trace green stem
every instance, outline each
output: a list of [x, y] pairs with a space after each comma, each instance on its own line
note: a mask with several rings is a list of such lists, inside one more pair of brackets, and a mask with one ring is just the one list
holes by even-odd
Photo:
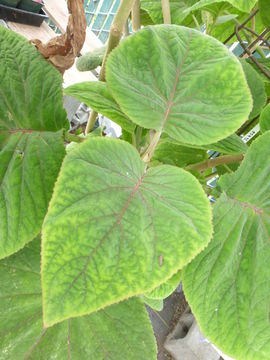
[[[101, 70], [100, 72], [99, 81], [106, 81], [106, 65], [107, 59], [110, 53], [119, 43], [121, 39], [124, 27], [127, 20], [131, 11], [135, 0], [121, 0], [118, 10], [114, 18], [113, 22], [111, 26], [110, 31], [107, 48], [103, 61]], [[88, 121], [85, 133], [88, 134], [93, 129], [98, 113], [92, 110], [88, 120]]]
[[143, 130], [142, 128], [138, 126], [136, 130], [136, 146], [139, 151], [140, 149], [140, 145], [142, 134], [142, 130]]
[[163, 19], [164, 24], [171, 24], [171, 20], [170, 5], [169, 0], [161, 0], [162, 7]]
[[142, 160], [147, 163], [149, 163], [154, 153], [156, 147], [160, 139], [162, 132], [162, 130], [158, 131], [157, 131], [153, 137], [151, 142], [149, 146], [145, 152], [142, 157]]
[[194, 22], [196, 26], [198, 31], [201, 31], [201, 28], [199, 23], [195, 15], [193, 13], [192, 16]]
[[134, 32], [138, 31], [141, 27], [140, 16], [140, 0], [135, 0], [134, 4], [132, 8], [132, 26], [133, 32]]
[[233, 163], [237, 163], [242, 161], [244, 157], [243, 155], [226, 155], [222, 156], [219, 156], [219, 157], [195, 164], [189, 165], [190, 166], [186, 167], [186, 170], [192, 170], [203, 171], [209, 168], [211, 168], [215, 167], [219, 165], [229, 164]]

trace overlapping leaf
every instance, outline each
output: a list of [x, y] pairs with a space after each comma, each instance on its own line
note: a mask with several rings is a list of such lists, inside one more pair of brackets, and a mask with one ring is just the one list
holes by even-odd
[[123, 41], [118, 48], [113, 51], [107, 62], [107, 82], [110, 90], [124, 113], [134, 122], [142, 127], [162, 130], [177, 141], [188, 144], [203, 145], [218, 141], [234, 132], [248, 117], [252, 105], [251, 96], [241, 66], [236, 58], [222, 45], [214, 39], [204, 35], [192, 29], [170, 25], [162, 25], [154, 27], [148, 27]]
[[42, 321], [42, 305], [40, 281], [40, 238], [31, 243], [18, 253], [0, 262], [0, 275], [1, 279], [0, 290], [0, 351], [2, 360], [44, 359], [102, 360], [109, 359], [113, 360], [130, 359], [139, 360], [156, 359], [156, 348], [150, 322], [143, 305], [137, 298], [109, 307], [104, 310], [88, 316], [69, 320], [50, 328], [44, 328]]
[[[142, 162], [136, 149], [127, 143], [120, 140], [93, 138], [73, 149], [65, 159], [49, 210], [44, 222], [43, 233], [42, 278], [44, 301], [44, 318], [47, 325], [53, 324], [69, 317], [90, 313], [120, 300], [149, 291], [164, 282], [192, 259], [209, 242], [211, 235], [211, 226], [210, 205], [200, 185], [193, 176], [179, 168], [167, 165], [159, 166], [146, 170], [146, 164]], [[76, 186], [83, 182], [84, 186]]]
[[65, 94], [68, 95], [73, 96], [90, 107], [94, 110], [98, 112], [112, 120], [121, 126], [125, 130], [129, 132], [134, 132], [135, 126], [131, 121], [121, 110], [119, 106], [110, 93], [106, 84], [102, 82], [93, 81], [91, 82], [84, 82], [72, 85], [64, 90]]
[[[256, 4], [257, 2], [257, 0], [224, 0], [229, 3], [233, 6], [241, 11], [248, 13], [249, 13]], [[186, 12], [188, 12], [200, 9], [208, 5], [210, 5], [220, 3], [225, 1], [223, 0], [199, 0], [201, 1], [197, 1], [194, 5], [187, 9], [186, 8]]]
[[1, 79], [0, 88], [0, 161], [0, 258], [7, 256], [20, 249], [40, 232], [41, 225], [45, 216], [55, 181], [57, 176], [65, 153], [62, 138], [62, 132], [55, 133], [49, 131], [56, 131], [68, 127], [68, 123], [62, 102], [62, 79], [60, 74], [50, 65], [46, 62], [33, 46], [20, 36], [0, 26], [0, 75]]
[[185, 167], [188, 165], [200, 162], [208, 158], [206, 151], [201, 149], [191, 148], [170, 142], [167, 140], [162, 140], [158, 145], [152, 158], [152, 160], [156, 160], [162, 163], [176, 166], [181, 167]]
[[[191, 7], [191, 6], [195, 4], [197, 0], [170, 0], [169, 3], [170, 3], [170, 7], [171, 17], [172, 23], [178, 25], [183, 24], [183, 21], [188, 17], [189, 13], [185, 13], [184, 10]], [[161, 24], [163, 23], [163, 19], [161, 1], [157, 0], [141, 0], [141, 8], [149, 13], [149, 14], [151, 18], [155, 24]]]
[[268, 104], [263, 110], [260, 116], [260, 128], [261, 132], [265, 132], [269, 130], [270, 130], [270, 104]]
[[62, 78], [59, 72], [48, 63], [43, 58], [37, 51], [34, 46], [30, 45], [27, 40], [15, 33], [0, 26], [0, 76], [1, 80], [0, 85], [0, 130], [25, 129], [55, 131], [68, 127], [66, 113], [63, 108], [62, 99]]
[[0, 259], [17, 251], [34, 238], [40, 231], [41, 226], [48, 207], [55, 181], [59, 171], [65, 152], [62, 139], [62, 133], [36, 132], [20, 132], [13, 133], [0, 153], [0, 255]]
[[152, 291], [145, 294], [149, 299], [164, 299], [168, 297], [171, 293], [173, 293], [175, 289], [176, 289], [180, 282], [181, 276], [181, 271], [179, 271], [174, 275], [169, 279], [169, 280], [162, 284], [158, 287], [152, 290]]
[[237, 360], [269, 360], [270, 348], [270, 330], [269, 326], [270, 272], [269, 264], [270, 250], [270, 164], [268, 155], [270, 146], [270, 133], [268, 132], [253, 142], [242, 164], [234, 174], [222, 176], [220, 183], [223, 193], [214, 208], [214, 237], [208, 247], [183, 271], [183, 282], [185, 294], [205, 336], [220, 348], [223, 352]]
[[265, 105], [267, 100], [267, 98], [265, 90], [264, 83], [259, 74], [254, 70], [250, 64], [243, 60], [241, 62], [252, 96], [253, 100], [253, 108], [250, 114], [249, 113], [249, 118], [252, 119], [259, 115], [261, 111]]
[[268, 27], [270, 24], [270, 4], [268, 0], [259, 0], [259, 9], [261, 18], [265, 26]]

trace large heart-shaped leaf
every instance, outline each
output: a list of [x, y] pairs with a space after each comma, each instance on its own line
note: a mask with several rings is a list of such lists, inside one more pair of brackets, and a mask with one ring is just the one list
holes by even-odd
[[241, 66], [236, 58], [224, 46], [214, 39], [192, 29], [170, 25], [148, 27], [124, 40], [117, 49], [112, 52], [107, 63], [107, 83], [114, 97], [125, 114], [133, 121], [140, 126], [157, 130], [162, 130], [171, 137], [183, 143], [199, 145], [205, 145], [219, 140], [233, 133], [247, 119], [252, 107], [251, 96]]
[[249, 13], [256, 4], [257, 2], [257, 0], [199, 0], [201, 1], [197, 1], [194, 5], [184, 11], [188, 13], [191, 11], [197, 10], [202, 8], [208, 5], [216, 4], [218, 3], [222, 3], [225, 1], [229, 3], [233, 6], [241, 11], [248, 13]]
[[67, 318], [89, 313], [121, 300], [150, 290], [163, 283], [193, 258], [209, 241], [212, 234], [210, 208], [208, 200], [197, 180], [190, 174], [179, 168], [167, 165], [158, 166], [148, 170], [134, 147], [123, 141], [112, 139], [93, 138], [76, 147], [65, 159], [48, 213], [45, 219], [43, 230], [42, 275], [45, 324], [50, 325]]
[[20, 131], [17, 133], [13, 133], [0, 153], [0, 255], [0, 259], [17, 251], [21, 248], [28, 242], [34, 239], [40, 231], [43, 220], [46, 213], [56, 179], [63, 159], [65, 154], [62, 137], [62, 132], [53, 133], [47, 132], [24, 132]]
[[269, 265], [270, 247], [270, 164], [268, 155], [270, 146], [270, 133], [268, 132], [253, 142], [242, 164], [234, 174], [226, 175], [221, 178], [220, 184], [224, 192], [214, 207], [214, 237], [208, 247], [183, 271], [183, 282], [185, 294], [205, 336], [216, 345], [225, 353], [237, 360], [269, 360], [270, 351], [269, 303], [270, 297], [270, 269]]
[[73, 96], [90, 107], [94, 110], [98, 112], [112, 120], [121, 126], [125, 130], [132, 133], [135, 129], [135, 125], [131, 121], [121, 110], [119, 106], [110, 93], [106, 84], [107, 83], [96, 81], [92, 81], [90, 82], [84, 82], [72, 85], [64, 90], [64, 93], [67, 95]]
[[62, 77], [37, 51], [27, 40], [0, 26], [0, 150], [0, 258], [7, 256], [20, 249], [40, 232], [42, 222], [47, 210], [54, 184], [60, 168], [65, 152], [62, 137], [62, 132], [54, 133], [49, 131], [56, 131], [69, 126], [62, 102]]
[[50, 328], [43, 327], [42, 318], [42, 305], [40, 281], [40, 238], [28, 245], [20, 252], [0, 262], [0, 351], [2, 360], [48, 359], [99, 360], [122, 360], [131, 359], [135, 360], [156, 359], [156, 346], [150, 323], [143, 305], [139, 299], [132, 299], [107, 308], [92, 315], [69, 320]]

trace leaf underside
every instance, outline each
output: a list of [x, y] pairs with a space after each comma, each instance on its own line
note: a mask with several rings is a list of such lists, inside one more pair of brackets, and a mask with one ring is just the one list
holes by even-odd
[[[211, 224], [210, 205], [200, 185], [193, 176], [181, 169], [167, 165], [160, 166], [146, 170], [146, 165], [142, 162], [136, 149], [126, 142], [105, 138], [92, 138], [75, 148], [65, 159], [43, 227], [42, 278], [44, 297], [44, 320], [48, 326], [69, 317], [90, 313], [120, 300], [149, 291], [163, 283], [193, 258], [209, 242], [211, 235]], [[78, 186], [82, 181], [85, 186]]]
[[147, 27], [121, 42], [120, 46], [115, 49], [108, 59], [106, 77], [108, 86], [123, 112], [134, 122], [142, 127], [158, 130], [162, 130], [168, 135], [178, 141], [186, 144], [205, 145], [221, 140], [236, 131], [248, 117], [252, 106], [252, 99], [241, 66], [236, 58], [222, 45], [218, 41], [195, 30], [173, 25], [163, 25], [152, 27]]
[[187, 266], [183, 273], [183, 284], [186, 297], [194, 313], [205, 336], [225, 353], [237, 360], [264, 360], [269, 359], [270, 349], [270, 332], [269, 323], [270, 275], [269, 261], [270, 253], [270, 167], [269, 158], [265, 155], [269, 152], [270, 144], [270, 133], [268, 132], [253, 142], [243, 162], [235, 173], [223, 176], [219, 182], [224, 192], [214, 207], [214, 236], [208, 247]]

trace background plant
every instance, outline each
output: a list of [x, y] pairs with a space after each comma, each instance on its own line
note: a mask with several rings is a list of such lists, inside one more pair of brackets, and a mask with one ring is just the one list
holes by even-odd
[[[169, 1], [164, 6], [158, 1], [141, 1], [142, 18], [156, 24], [139, 31], [126, 39], [110, 54], [119, 43], [123, 27], [131, 10], [138, 29], [138, 3], [123, 1], [113, 24], [99, 82], [86, 82], [69, 87], [64, 92], [84, 102], [94, 110], [89, 121], [87, 132], [92, 130], [97, 111], [118, 123], [123, 129], [122, 140], [104, 138], [101, 132], [92, 132], [84, 138], [67, 133], [68, 123], [62, 105], [61, 76], [21, 37], [5, 29], [0, 29], [0, 184], [0, 270], [1, 274], [0, 341], [3, 359], [55, 358], [106, 359], [156, 359], [156, 348], [150, 324], [142, 301], [160, 306], [160, 301], [174, 291], [182, 275], [185, 295], [206, 337], [234, 359], [268, 359], [270, 351], [268, 318], [269, 302], [269, 185], [270, 174], [267, 153], [270, 143], [267, 80], [246, 61], [239, 62], [220, 42], [219, 30], [246, 15], [256, 6], [256, 1]], [[260, 119], [263, 134], [248, 148], [236, 134], [242, 123]], [[215, 194], [217, 201], [212, 210], [208, 197], [210, 192], [205, 183], [215, 165], [222, 176]], [[207, 149], [219, 151], [222, 156], [208, 160]], [[203, 25], [215, 39], [191, 28]], [[65, 154], [65, 143], [72, 140], [82, 143], [74, 146]], [[174, 24], [161, 25], [163, 17]], [[264, 15], [256, 26], [267, 21]], [[169, 16], [164, 9], [169, 3]], [[41, 256], [41, 284], [40, 279], [40, 252]]]

